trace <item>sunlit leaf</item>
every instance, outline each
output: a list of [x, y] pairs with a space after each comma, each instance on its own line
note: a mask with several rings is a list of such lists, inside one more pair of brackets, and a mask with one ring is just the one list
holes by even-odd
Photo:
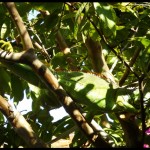
[[0, 36], [2, 40], [5, 36], [7, 29], [7, 28], [6, 24], [3, 24], [1, 28], [1, 35]]
[[93, 4], [96, 12], [98, 16], [100, 19], [100, 27], [103, 31], [105, 35], [106, 36], [108, 37], [112, 35], [115, 37], [116, 35], [116, 25], [115, 21], [116, 19], [115, 12], [111, 6], [106, 4], [107, 3], [102, 3], [94, 2]]

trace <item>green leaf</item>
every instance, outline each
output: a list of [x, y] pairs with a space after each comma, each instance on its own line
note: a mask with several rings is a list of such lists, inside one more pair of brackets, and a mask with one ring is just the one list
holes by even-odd
[[3, 39], [4, 39], [7, 29], [7, 27], [5, 23], [4, 23], [1, 28], [1, 33], [0, 38]]
[[43, 124], [42, 125], [40, 128], [41, 139], [43, 139], [46, 143], [46, 141], [50, 141], [51, 137], [52, 139], [53, 133], [52, 135], [53, 129], [52, 131], [53, 127], [53, 122], [52, 124], [53, 117], [51, 116], [49, 116], [46, 120], [44, 124], [43, 123], [43, 119], [41, 123]]
[[42, 86], [42, 83], [38, 77], [29, 66], [16, 63], [6, 62], [4, 63], [3, 61], [4, 66], [9, 69], [12, 73], [21, 78], [32, 84], [36, 86]]
[[67, 64], [66, 62], [65, 55], [61, 52], [58, 53], [52, 58], [51, 63], [53, 69], [57, 69], [55, 68], [60, 67], [62, 69], [66, 68]]
[[4, 92], [9, 93], [10, 91], [10, 75], [6, 72], [4, 68], [0, 68], [0, 93], [4, 94]]
[[[53, 118], [50, 116], [49, 111], [48, 111], [44, 109], [42, 111], [41, 109], [38, 113], [38, 117], [37, 115], [38, 119], [38, 120], [40, 123], [44, 123], [43, 122], [51, 118], [51, 122]], [[48, 118], [48, 119], [47, 119], [47, 118]]]
[[73, 18], [77, 15], [76, 14], [75, 12], [71, 12], [67, 14], [64, 14], [62, 17], [62, 21], [66, 20], [67, 19]]
[[[34, 99], [32, 103], [32, 109], [34, 113], [38, 113], [40, 111], [41, 101], [39, 99], [35, 98]], [[33, 98], [33, 95], [32, 96]]]
[[58, 22], [59, 18], [58, 13], [59, 15], [60, 10], [55, 10], [54, 12], [44, 18], [44, 25], [43, 23], [44, 26], [48, 31], [56, 26]]
[[79, 17], [81, 17], [83, 9], [84, 9], [87, 4], [88, 3], [83, 3], [78, 10], [75, 17], [74, 31], [74, 38], [77, 39], [78, 27], [79, 26], [78, 21]]
[[70, 117], [66, 116], [64, 117], [56, 122], [55, 121], [56, 127], [53, 132], [53, 134], [57, 135], [61, 133], [63, 131], [71, 128], [74, 124], [74, 123]]
[[112, 35], [113, 35], [114, 38], [116, 35], [116, 25], [115, 20], [116, 22], [116, 17], [115, 12], [111, 6], [106, 4], [107, 3], [102, 3], [94, 2], [93, 4], [97, 15], [99, 16], [100, 20], [100, 28], [103, 32], [106, 37], [108, 37]]
[[12, 92], [11, 96], [13, 97], [15, 102], [18, 102], [23, 99], [24, 95], [24, 90], [22, 82], [22, 80], [16, 76], [12, 74], [11, 75], [11, 86]]
[[2, 121], [3, 122], [5, 120], [3, 115], [4, 114], [0, 113], [0, 126]]
[[150, 47], [150, 40], [142, 37], [141, 40], [141, 42], [144, 46], [146, 49], [149, 45]]
[[41, 89], [40, 92], [40, 96], [39, 94], [38, 101], [42, 102], [40, 103], [40, 107], [41, 105], [45, 108], [50, 109], [48, 110], [55, 109], [61, 107], [61, 105], [57, 97], [52, 91], [48, 91], [44, 89]]
[[75, 130], [75, 135], [72, 140], [72, 142], [70, 146], [73, 147], [83, 147], [81, 146], [86, 145], [87, 139], [81, 132], [82, 131], [78, 130], [76, 132]]

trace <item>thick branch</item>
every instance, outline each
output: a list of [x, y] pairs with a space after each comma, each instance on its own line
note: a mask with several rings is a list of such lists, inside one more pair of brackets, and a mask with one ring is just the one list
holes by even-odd
[[91, 59], [94, 71], [98, 73], [102, 73], [104, 71], [102, 70], [108, 71], [109, 69], [106, 63], [107, 62], [102, 61], [104, 60], [103, 57], [102, 52], [101, 48], [102, 49], [101, 45], [94, 41], [88, 36], [85, 41], [85, 44], [88, 50], [90, 59]]
[[28, 147], [40, 148], [38, 147], [44, 148], [48, 148], [48, 145], [46, 144], [37, 137], [35, 133], [32, 129], [31, 127], [25, 119], [17, 110], [13, 110], [10, 104], [1, 96], [0, 97], [0, 110], [5, 116], [9, 121], [13, 127], [15, 131], [19, 136], [23, 138], [23, 139], [27, 144], [28, 145], [30, 146]]
[[90, 59], [91, 59], [94, 71], [98, 73], [101, 73], [105, 75], [107, 79], [109, 79], [114, 82], [115, 82], [114, 78], [110, 71], [109, 70], [108, 66], [105, 60], [104, 56], [102, 52], [102, 48], [99, 42], [97, 42], [93, 41], [91, 37], [87, 37], [86, 42], [85, 40], [85, 44], [88, 50]]
[[128, 148], [142, 148], [143, 146], [142, 142], [141, 141], [141, 133], [136, 122], [135, 117], [136, 116], [131, 116], [133, 115], [126, 113], [128, 114], [124, 114], [124, 118], [121, 118], [117, 113], [116, 115], [119, 121], [120, 122], [123, 129], [126, 143]]
[[6, 61], [4, 62], [10, 61], [11, 62], [20, 63], [21, 61], [21, 57], [25, 52], [16, 53], [12, 52], [5, 51], [1, 49], [0, 50], [0, 61]]
[[70, 47], [69, 49], [64, 38], [59, 30], [58, 30], [56, 34], [56, 38], [57, 42], [58, 43], [61, 50], [64, 54], [66, 54], [70, 53]]
[[27, 49], [33, 48], [33, 46], [29, 35], [24, 24], [22, 19], [19, 14], [17, 10], [14, 2], [4, 2], [4, 4], [8, 10], [12, 18], [12, 19], [14, 22], [21, 37], [21, 38], [23, 45], [24, 50], [29, 50]]

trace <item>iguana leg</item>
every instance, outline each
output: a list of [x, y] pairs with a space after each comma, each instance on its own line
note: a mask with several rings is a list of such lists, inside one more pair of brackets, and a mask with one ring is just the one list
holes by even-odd
[[13, 48], [10, 42], [9, 41], [7, 42], [3, 40], [0, 40], [1, 45], [2, 43], [1, 48], [5, 48], [3, 49], [7, 51], [13, 52]]

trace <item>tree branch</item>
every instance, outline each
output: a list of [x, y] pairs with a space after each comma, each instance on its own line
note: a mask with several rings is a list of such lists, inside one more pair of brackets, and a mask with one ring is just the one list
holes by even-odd
[[[133, 56], [130, 61], [129, 66], [130, 67], [132, 67], [136, 61], [137, 57], [138, 57], [141, 50], [140, 48], [137, 48], [134, 53]], [[130, 69], [128, 68], [126, 68], [124, 75], [122, 77], [119, 82], [119, 86], [122, 86], [124, 83], [130, 72]]]
[[85, 41], [85, 44], [87, 48], [89, 53], [89, 57], [90, 57], [92, 62], [93, 68], [95, 72], [103, 74], [107, 79], [115, 83], [114, 77], [111, 73], [105, 60], [104, 56], [102, 52], [102, 48], [100, 44], [100, 43], [93, 41], [91, 37], [88, 36]]
[[128, 148], [143, 148], [143, 145], [141, 141], [141, 133], [138, 127], [135, 119], [135, 115], [126, 113], [125, 115], [124, 113], [124, 118], [121, 118], [117, 113], [116, 115], [119, 121], [120, 122], [124, 132], [125, 140], [127, 147]]
[[56, 34], [56, 39], [62, 52], [65, 54], [71, 53], [70, 52], [70, 48], [68, 48], [67, 44], [64, 38], [59, 30], [58, 30]]
[[10, 62], [21, 63], [21, 58], [22, 56], [25, 52], [24, 51], [19, 53], [17, 53], [5, 51], [2, 49], [0, 49], [0, 61], [3, 61], [8, 62], [6, 61]]
[[23, 45], [24, 50], [29, 50], [27, 49], [33, 48], [32, 42], [28, 33], [22, 19], [19, 14], [17, 10], [14, 2], [4, 2], [4, 4], [8, 10], [11, 16], [11, 17], [15, 24], [20, 35]]
[[38, 147], [44, 148], [48, 148], [48, 145], [44, 143], [44, 142], [40, 140], [32, 129], [31, 127], [22, 115], [16, 110], [12, 109], [11, 105], [1, 96], [0, 97], [0, 110], [5, 116], [9, 121], [12, 126], [17, 134], [21, 137], [22, 137], [25, 142], [26, 142], [29, 147], [40, 148]]
[[143, 84], [144, 76], [140, 78], [139, 82], [139, 86], [140, 100], [141, 115], [142, 127], [142, 141], [141, 139], [142, 143], [143, 146], [145, 138], [146, 125], [145, 122], [146, 124], [145, 120], [146, 116], [144, 105], [144, 92], [143, 94], [144, 86]]

